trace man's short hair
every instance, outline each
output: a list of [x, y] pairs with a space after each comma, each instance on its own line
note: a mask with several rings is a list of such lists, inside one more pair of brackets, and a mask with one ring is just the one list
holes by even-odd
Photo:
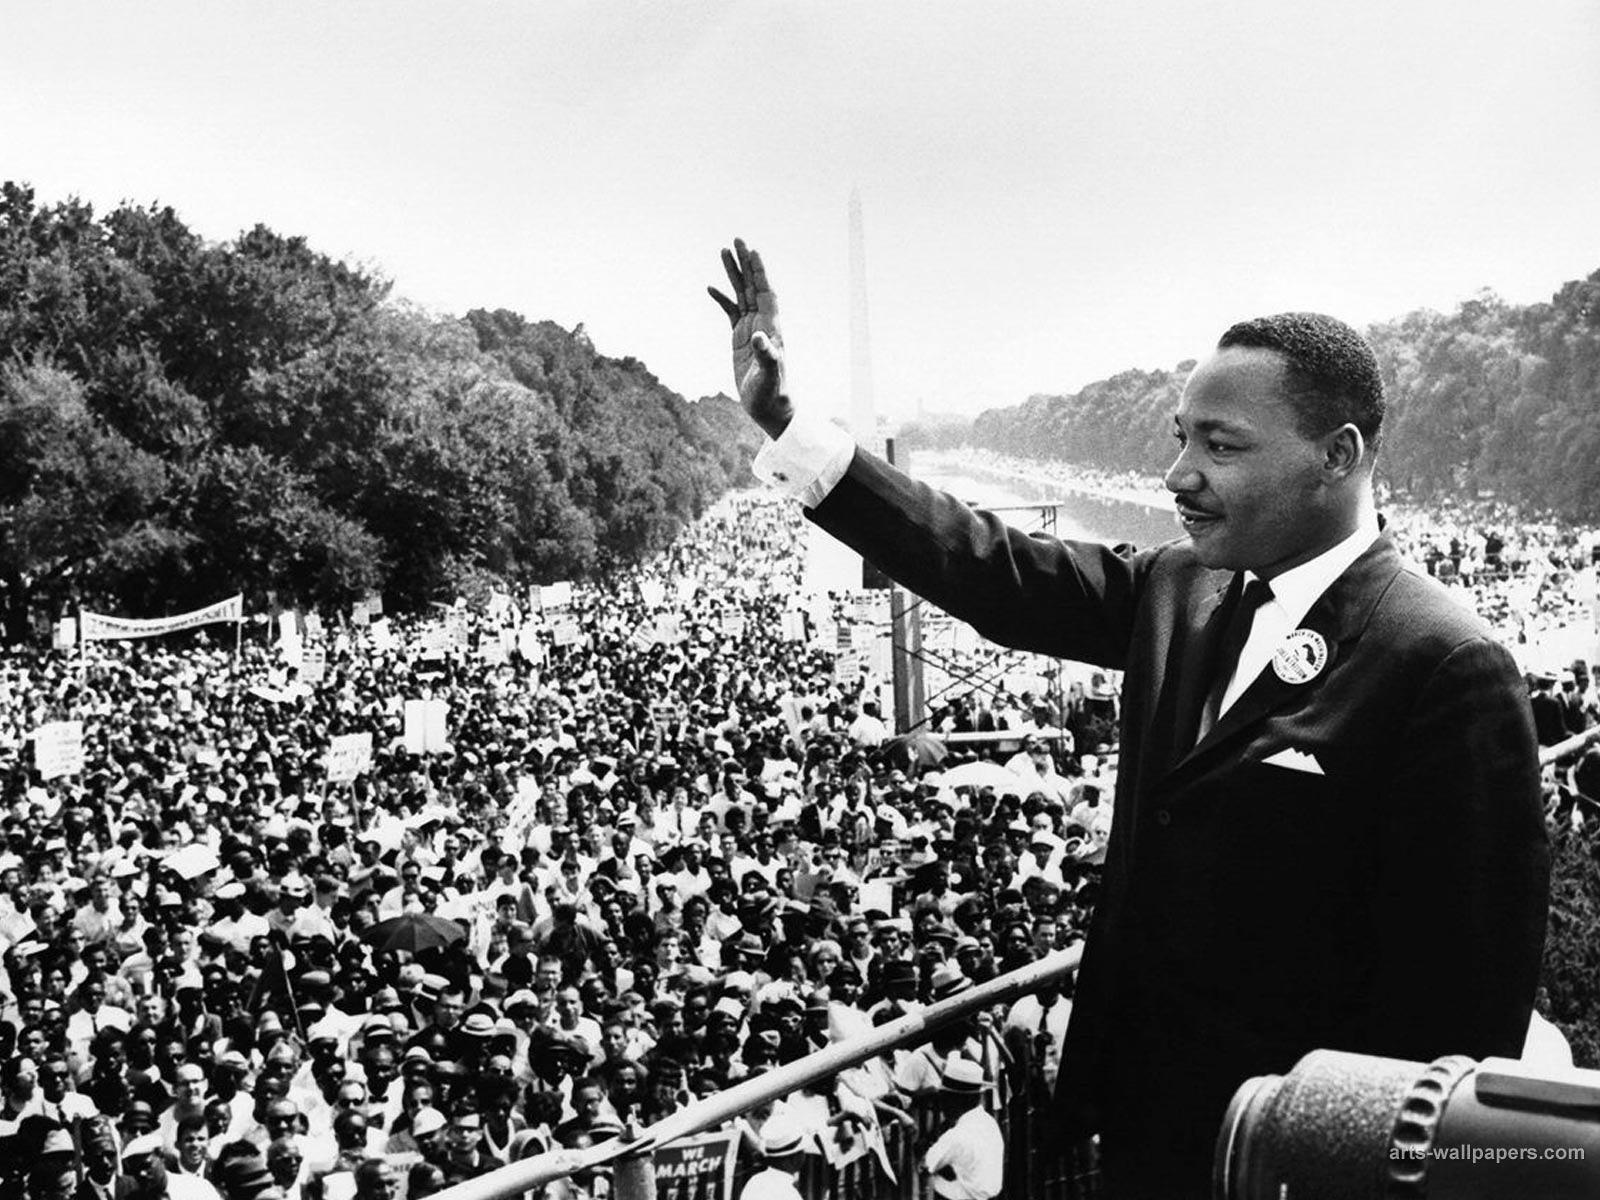
[[1372, 347], [1357, 331], [1335, 318], [1323, 314], [1295, 312], [1257, 318], [1232, 325], [1217, 342], [1218, 350], [1231, 347], [1260, 348], [1276, 351], [1284, 360], [1291, 389], [1290, 400], [1298, 416], [1302, 434], [1317, 437], [1348, 422], [1356, 426], [1370, 447], [1378, 447], [1385, 407], [1382, 377]]

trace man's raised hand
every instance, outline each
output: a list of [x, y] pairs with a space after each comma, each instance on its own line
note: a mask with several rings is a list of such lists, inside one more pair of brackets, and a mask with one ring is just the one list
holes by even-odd
[[793, 406], [786, 392], [782, 340], [778, 322], [776, 298], [768, 283], [761, 256], [736, 238], [733, 251], [722, 249], [721, 256], [733, 293], [733, 299], [713, 287], [706, 290], [728, 316], [732, 326], [732, 357], [737, 390], [744, 409], [771, 438], [778, 438], [793, 417]]

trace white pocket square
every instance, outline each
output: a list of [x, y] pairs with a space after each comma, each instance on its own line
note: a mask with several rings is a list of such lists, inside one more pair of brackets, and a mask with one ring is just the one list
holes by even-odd
[[1321, 776], [1325, 774], [1318, 760], [1310, 753], [1291, 748], [1285, 748], [1264, 759], [1264, 764], [1277, 766], [1292, 770]]

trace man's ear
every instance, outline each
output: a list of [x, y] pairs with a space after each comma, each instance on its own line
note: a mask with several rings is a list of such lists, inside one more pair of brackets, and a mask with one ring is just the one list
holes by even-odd
[[1368, 461], [1369, 451], [1364, 436], [1354, 424], [1348, 422], [1324, 436], [1324, 461], [1323, 468], [1330, 476], [1341, 480], [1347, 477]]

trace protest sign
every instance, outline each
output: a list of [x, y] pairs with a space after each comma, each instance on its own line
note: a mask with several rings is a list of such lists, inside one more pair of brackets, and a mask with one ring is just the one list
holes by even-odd
[[806, 632], [805, 618], [802, 612], [791, 610], [782, 614], [780, 629], [780, 637], [786, 641], [797, 642], [805, 640]]
[[549, 611], [570, 606], [572, 602], [572, 583], [568, 581], [560, 581], [534, 588], [537, 605], [542, 611]]
[[48, 722], [36, 730], [34, 736], [35, 764], [41, 778], [47, 780], [82, 773], [85, 763], [83, 740], [83, 725], [80, 720]]
[[53, 646], [57, 649], [72, 649], [77, 643], [77, 621], [73, 618], [65, 618], [55, 623], [53, 634]]
[[420, 643], [420, 657], [425, 660], [441, 660], [446, 657], [450, 646], [450, 633], [443, 625], [433, 624], [422, 631]]
[[373, 740], [370, 732], [337, 736], [332, 738], [325, 760], [328, 782], [333, 783], [343, 783], [352, 781], [371, 767], [373, 759]]
[[894, 891], [892, 883], [884, 879], [867, 880], [860, 886], [856, 900], [856, 908], [861, 912], [879, 911], [891, 916], [895, 915]]
[[735, 1131], [723, 1131], [674, 1140], [653, 1150], [652, 1159], [657, 1200], [732, 1200], [739, 1134]]
[[314, 686], [322, 683], [326, 676], [326, 649], [321, 645], [311, 645], [303, 648], [299, 669], [299, 679], [305, 684]]
[[517, 652], [527, 662], [535, 665], [542, 664], [545, 660], [545, 647], [538, 635], [538, 628], [533, 622], [526, 622], [517, 633]]
[[418, 754], [438, 753], [448, 751], [448, 702], [441, 699], [409, 699], [405, 702], [404, 721], [404, 746], [408, 752]]

